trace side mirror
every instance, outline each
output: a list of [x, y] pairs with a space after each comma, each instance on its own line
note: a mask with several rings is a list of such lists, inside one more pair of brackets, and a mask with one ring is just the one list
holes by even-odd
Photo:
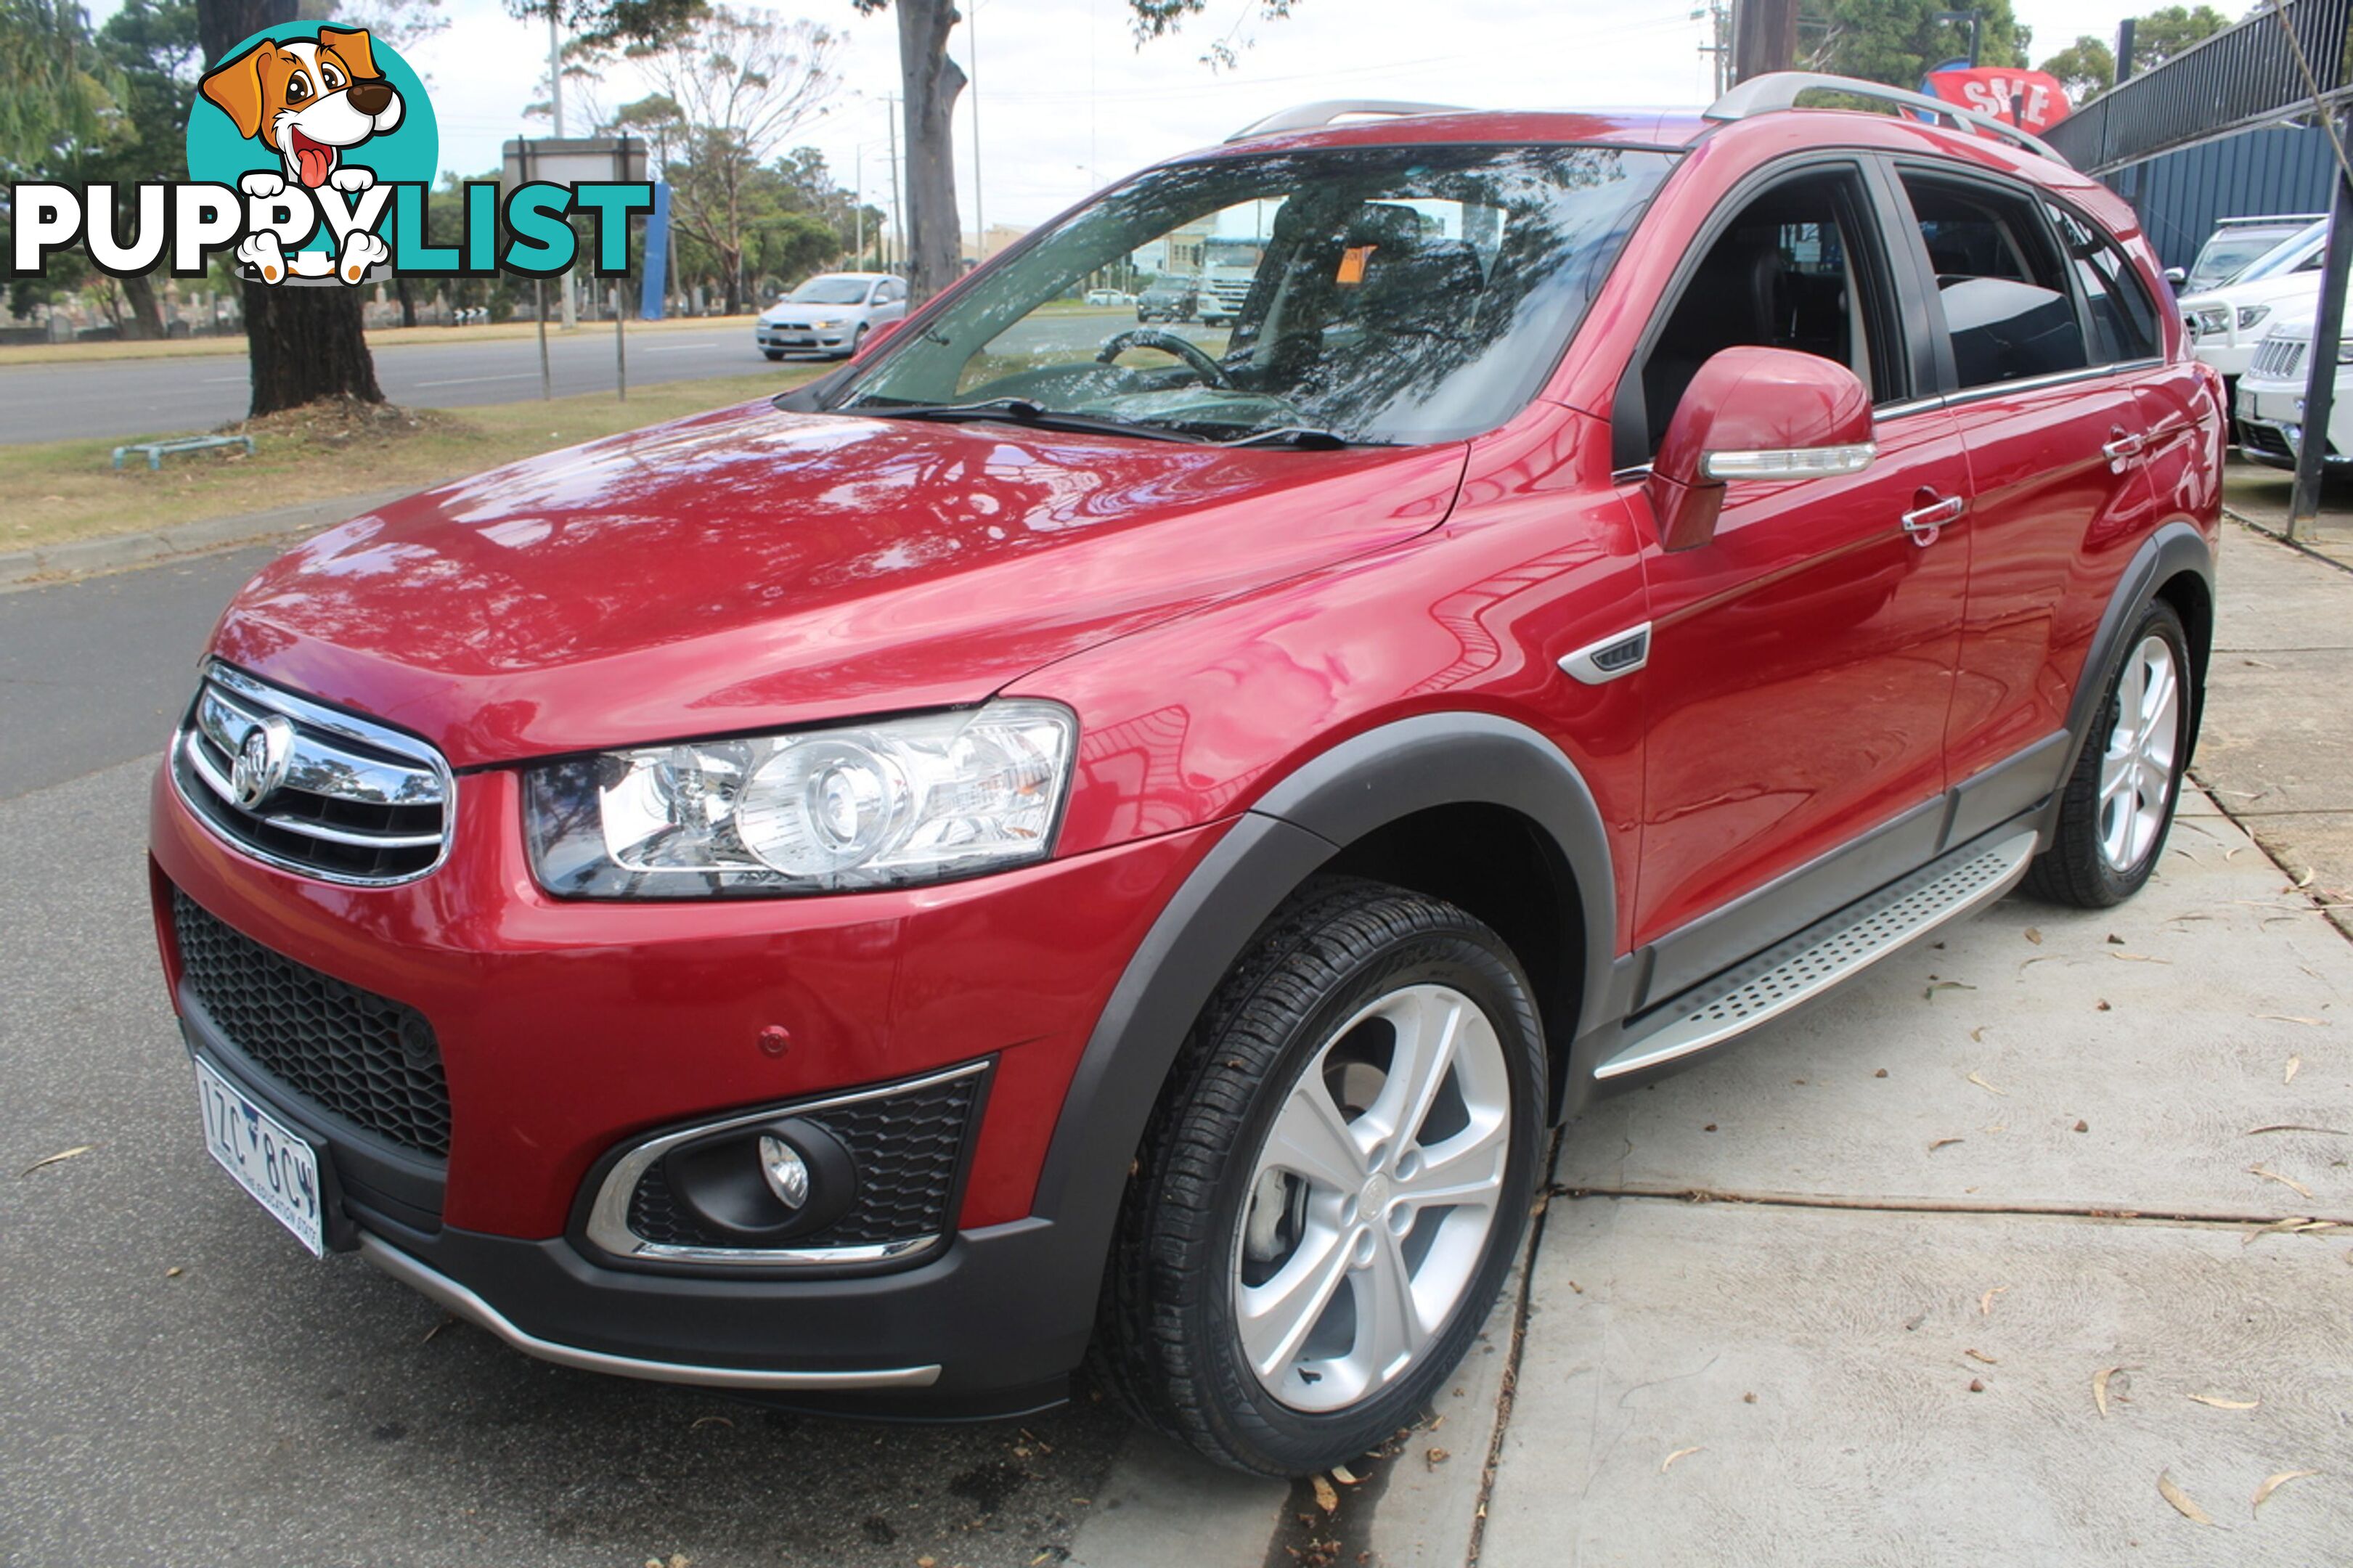
[[2177, 267], [2164, 268], [2162, 275], [2165, 281], [2178, 289], [2185, 283], [2187, 276], [2185, 269]]
[[1722, 351], [1704, 362], [1685, 390], [1665, 431], [1647, 487], [1658, 520], [1664, 550], [1694, 549], [1713, 538], [1726, 482], [1794, 480], [1858, 473], [1876, 456], [1870, 395], [1852, 371], [1826, 358], [1791, 351], [1744, 345]]
[[861, 359], [871, 353], [882, 341], [896, 331], [902, 325], [903, 318], [885, 321], [871, 322], [867, 328], [862, 344], [852, 358]]

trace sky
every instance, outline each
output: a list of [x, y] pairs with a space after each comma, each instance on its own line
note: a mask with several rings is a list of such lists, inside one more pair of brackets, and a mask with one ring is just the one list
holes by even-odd
[[[1438, 8], [1414, 0], [1298, 0], [1289, 20], [1261, 21], [1255, 0], [1216, 0], [1176, 36], [1136, 47], [1120, 0], [958, 0], [968, 21], [953, 34], [950, 51], [977, 80], [959, 102], [955, 133], [962, 226], [1035, 225], [1111, 181], [1154, 161], [1219, 141], [1255, 119], [1295, 104], [1334, 98], [1392, 98], [1481, 107], [1704, 106], [1712, 84], [1703, 0], [1490, 0]], [[512, 19], [501, 0], [442, 0], [449, 26], [409, 47], [387, 37], [425, 78], [438, 113], [444, 168], [470, 175], [497, 168], [501, 142], [523, 132], [522, 106], [543, 96], [547, 29]], [[821, 149], [845, 188], [861, 183], [872, 205], [889, 207], [889, 103], [899, 84], [893, 16], [861, 16], [849, 0], [727, 0], [743, 10], [817, 22], [843, 35], [839, 87], [827, 111], [787, 142]], [[2013, 0], [2038, 60], [2084, 33], [2112, 39], [2117, 19], [2147, 7], [2107, 0]], [[608, 108], [644, 92], [622, 68], [596, 90]], [[1215, 70], [1201, 58], [1220, 38], [1236, 47], [1236, 64]], [[102, 19], [121, 0], [92, 0], [93, 19]], [[973, 155], [975, 100], [978, 106], [978, 191]]]

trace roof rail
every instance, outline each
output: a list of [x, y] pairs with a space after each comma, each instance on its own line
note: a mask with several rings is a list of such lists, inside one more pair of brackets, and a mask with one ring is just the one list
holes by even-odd
[[1767, 112], [1792, 109], [1802, 93], [1818, 90], [1836, 91], [1882, 101], [1947, 121], [1954, 128], [1988, 134], [2065, 166], [2067, 160], [2038, 137], [1988, 115], [1927, 95], [1879, 83], [1818, 72], [1784, 71], [1761, 74], [1740, 83], [1720, 97], [1704, 114], [1709, 121], [1732, 121]]
[[1462, 106], [1412, 101], [1407, 100], [1319, 100], [1271, 114], [1244, 127], [1226, 139], [1228, 143], [1281, 132], [1323, 128], [1348, 115], [1408, 116], [1461, 111]]

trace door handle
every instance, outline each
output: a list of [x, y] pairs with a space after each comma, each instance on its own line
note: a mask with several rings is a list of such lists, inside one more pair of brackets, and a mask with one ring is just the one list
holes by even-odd
[[2141, 455], [2147, 445], [2146, 437], [2140, 434], [2118, 432], [2101, 447], [2103, 454], [2108, 460], [2112, 472], [2121, 473], [2132, 459]]
[[1936, 542], [1943, 527], [1957, 520], [1966, 511], [1967, 502], [1963, 497], [1940, 499], [1901, 514], [1902, 530], [1919, 546], [1925, 548]]

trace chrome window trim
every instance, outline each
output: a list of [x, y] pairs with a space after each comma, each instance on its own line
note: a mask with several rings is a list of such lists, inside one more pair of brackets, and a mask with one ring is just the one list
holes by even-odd
[[2029, 392], [2112, 377], [2120, 367], [2116, 364], [2100, 364], [2066, 371], [1958, 389], [1946, 395], [1944, 402], [1949, 407], [2022, 392]]
[[586, 1239], [603, 1252], [619, 1259], [749, 1268], [825, 1268], [899, 1260], [929, 1249], [944, 1240], [943, 1233], [884, 1243], [824, 1247], [718, 1248], [657, 1244], [643, 1239], [628, 1227], [629, 1201], [644, 1173], [672, 1149], [691, 1140], [864, 1101], [890, 1098], [987, 1072], [993, 1061], [986, 1058], [906, 1080], [786, 1104], [691, 1125], [636, 1145], [611, 1167], [599, 1186], [583, 1231]]
[[490, 1331], [516, 1350], [549, 1363], [614, 1375], [707, 1387], [776, 1390], [835, 1390], [927, 1387], [938, 1381], [942, 1369], [938, 1363], [895, 1368], [825, 1371], [765, 1370], [654, 1361], [589, 1350], [542, 1339], [515, 1324], [476, 1292], [364, 1229], [360, 1235], [361, 1254], [370, 1264], [453, 1313]]
[[[404, 885], [432, 875], [447, 863], [454, 842], [459, 797], [456, 776], [438, 750], [421, 738], [301, 698], [215, 659], [206, 664], [199, 687], [174, 739], [164, 770], [184, 808], [216, 840], [241, 856], [296, 876], [338, 886], [378, 888]], [[330, 842], [375, 848], [418, 848], [436, 840], [424, 835], [360, 835], [304, 820], [251, 813], [237, 803], [228, 783], [203, 753], [199, 741], [205, 698], [216, 686], [229, 694], [226, 704], [244, 712], [246, 703], [281, 715], [301, 726], [410, 762], [432, 779], [432, 796], [372, 802], [397, 805], [440, 805], [442, 817], [438, 853], [427, 867], [395, 876], [356, 876], [291, 858], [231, 834], [190, 793], [187, 775], [192, 775], [229, 809], [259, 824]], [[313, 791], [364, 801], [372, 797], [356, 792]]]

